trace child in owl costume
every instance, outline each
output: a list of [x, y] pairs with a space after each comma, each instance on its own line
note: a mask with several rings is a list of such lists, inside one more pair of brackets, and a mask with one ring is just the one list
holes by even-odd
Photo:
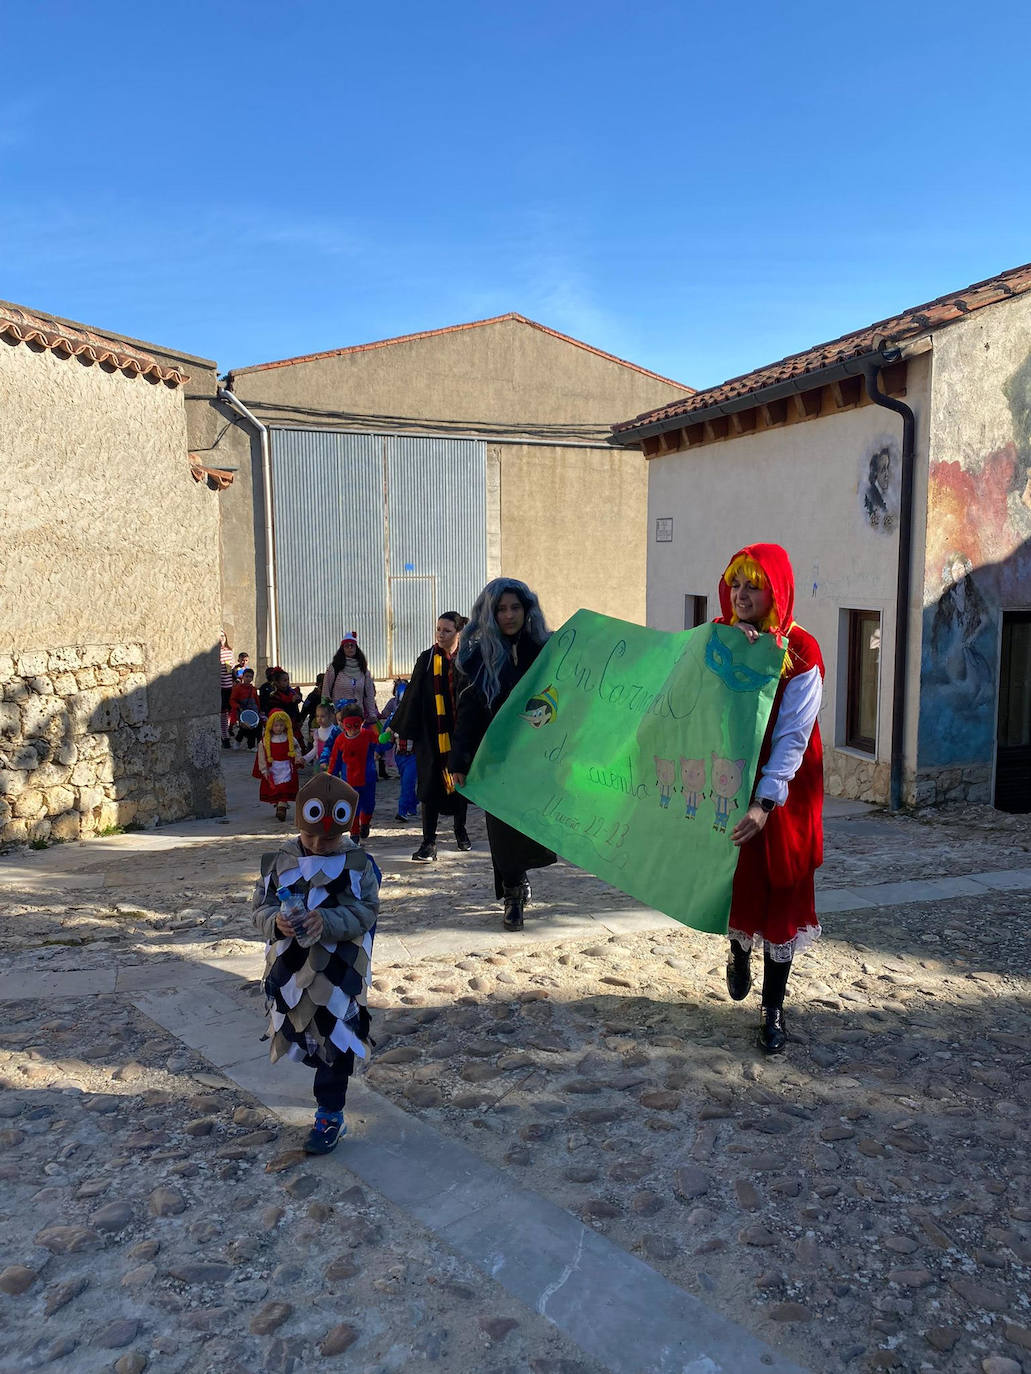
[[298, 836], [263, 858], [254, 896], [253, 924], [268, 943], [263, 987], [270, 1015], [269, 1032], [272, 1062], [285, 1055], [314, 1068], [315, 1121], [304, 1147], [309, 1154], [328, 1154], [345, 1131], [343, 1111], [348, 1083], [356, 1057], [366, 1059], [369, 1024], [366, 1000], [371, 974], [371, 957], [379, 904], [380, 871], [369, 854], [350, 840], [349, 833], [358, 800], [356, 791], [341, 779], [321, 772], [297, 792], [295, 812]]

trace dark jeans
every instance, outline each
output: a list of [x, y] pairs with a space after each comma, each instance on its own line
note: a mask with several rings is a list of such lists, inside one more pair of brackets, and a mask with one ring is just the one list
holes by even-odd
[[330, 1112], [343, 1111], [349, 1078], [354, 1069], [354, 1053], [350, 1050], [337, 1058], [332, 1065], [318, 1064], [315, 1069], [313, 1092], [318, 1107]]
[[[439, 808], [432, 804], [423, 802], [422, 809], [423, 840], [427, 843], [435, 843], [439, 817]], [[465, 828], [467, 816], [468, 802], [466, 798], [456, 793], [453, 798], [454, 808], [453, 821], [456, 832]]]

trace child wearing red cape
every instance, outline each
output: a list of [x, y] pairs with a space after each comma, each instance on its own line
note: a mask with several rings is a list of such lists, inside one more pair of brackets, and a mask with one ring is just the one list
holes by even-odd
[[815, 909], [814, 873], [823, 861], [822, 805], [823, 793], [822, 745], [817, 719], [822, 701], [824, 664], [817, 640], [794, 621], [794, 576], [786, 551], [776, 544], [754, 544], [737, 551], [719, 583], [721, 623], [737, 625], [753, 643], [760, 633], [777, 634], [785, 648], [784, 665], [762, 747], [750, 806], [730, 836], [740, 851], [734, 880], [729, 924], [730, 950], [726, 977], [731, 998], [743, 1001], [752, 987], [750, 952], [761, 945], [764, 955], [761, 1021], [756, 1042], [766, 1053], [782, 1053], [787, 1037], [783, 1016], [784, 996], [793, 957], [821, 936]]
[[286, 820], [287, 807], [296, 797], [298, 790], [298, 754], [290, 719], [285, 711], [273, 710], [268, 717], [263, 735], [259, 743], [252, 774], [260, 780], [259, 799], [275, 806], [277, 820]]

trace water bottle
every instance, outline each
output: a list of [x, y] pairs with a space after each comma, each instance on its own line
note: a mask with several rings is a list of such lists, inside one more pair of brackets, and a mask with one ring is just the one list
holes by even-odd
[[315, 942], [313, 938], [307, 935], [304, 930], [304, 923], [307, 913], [307, 909], [304, 897], [287, 885], [277, 888], [277, 897], [280, 903], [281, 914], [293, 929], [294, 938], [302, 948], [308, 948]]

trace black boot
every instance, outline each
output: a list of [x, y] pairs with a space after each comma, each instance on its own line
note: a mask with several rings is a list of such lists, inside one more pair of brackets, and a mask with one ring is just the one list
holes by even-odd
[[437, 851], [435, 842], [424, 839], [418, 850], [413, 853], [412, 858], [414, 862], [424, 863], [435, 862], [437, 859]]
[[503, 925], [504, 929], [511, 931], [523, 930], [524, 882], [513, 885], [504, 885], [504, 906]]
[[465, 825], [456, 824], [454, 830], [455, 837], [457, 848], [463, 852], [471, 850], [472, 844]]
[[388, 774], [384, 760], [380, 757], [377, 761], [378, 771], [378, 778], [384, 780], [388, 778]]
[[783, 1015], [783, 1002], [792, 961], [780, 962], [773, 961], [767, 950], [764, 954], [764, 971], [761, 1020], [757, 1038], [758, 1047], [768, 1054], [783, 1052], [787, 1039]]
[[746, 950], [733, 938], [730, 942], [730, 952], [726, 968], [726, 981], [729, 994], [733, 1001], [741, 1001], [747, 996], [752, 986], [751, 959], [751, 950]]

